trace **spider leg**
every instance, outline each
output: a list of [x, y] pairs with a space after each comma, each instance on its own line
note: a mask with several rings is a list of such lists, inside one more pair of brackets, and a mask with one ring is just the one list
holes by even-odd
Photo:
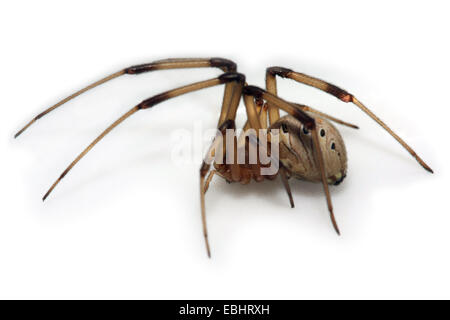
[[359, 129], [359, 127], [358, 126], [344, 121], [327, 114], [308, 106], [295, 103], [292, 103], [297, 106], [304, 111], [308, 111], [309, 112], [314, 113], [324, 118], [329, 120], [340, 124], [354, 129]]
[[[13, 136], [16, 138], [21, 134], [36, 121], [57, 108], [85, 92], [111, 80], [126, 74], [135, 75], [151, 71], [172, 69], [191, 68], [214, 67], [220, 68], [223, 72], [235, 72], [237, 67], [235, 63], [229, 60], [221, 58], [191, 58], [187, 59], [168, 59], [155, 61], [150, 63], [132, 66], [114, 73], [100, 80], [95, 82], [80, 90], [61, 100], [52, 106], [37, 115]], [[225, 92], [223, 101], [223, 105], [229, 105], [234, 86], [233, 82], [225, 84]], [[221, 118], [225, 118], [225, 116], [221, 114]]]
[[105, 136], [113, 129], [133, 114], [142, 109], [147, 109], [152, 107], [157, 104], [174, 97], [205, 88], [227, 83], [234, 81], [239, 81], [243, 82], [243, 75], [236, 73], [225, 73], [219, 77], [195, 83], [174, 89], [154, 96], [143, 101], [131, 109], [107, 128], [87, 147], [83, 150], [69, 166], [65, 169], [61, 175], [50, 188], [43, 198], [44, 201], [57, 185], [74, 166]]
[[217, 172], [216, 170], [211, 170], [209, 173], [208, 177], [206, 179], [204, 186], [204, 191], [202, 191], [206, 194], [207, 190], [208, 191], [210, 183], [212, 179]]
[[[277, 85], [275, 75], [271, 73], [267, 72], [266, 73], [266, 80], [265, 78], [266, 84], [266, 90], [270, 93], [274, 95], [278, 95], [277, 90]], [[269, 119], [270, 125], [274, 123], [280, 118], [280, 114], [279, 110], [280, 109], [275, 106], [269, 104], [269, 109], [268, 111], [269, 115]]]
[[[306, 128], [312, 132], [313, 142], [314, 149], [316, 153], [316, 158], [321, 174], [322, 183], [332, 224], [338, 235], [341, 235], [334, 215], [332, 203], [327, 181], [325, 171], [325, 164], [320, 146], [315, 120], [299, 108], [273, 94], [254, 86], [246, 86], [243, 91], [244, 95], [244, 101], [248, 100], [247, 96], [252, 96], [256, 98], [263, 99], [269, 104], [269, 113], [271, 106], [283, 110], [294, 117], [298, 120], [303, 123]], [[270, 112], [269, 117], [270, 119]]]
[[[269, 105], [260, 103], [256, 103], [257, 114], [259, 114], [259, 120], [261, 125], [263, 129], [267, 129], [267, 114], [268, 106]], [[249, 129], [250, 129], [250, 124], [248, 120], [247, 120], [244, 125], [241, 133], [238, 139], [238, 146], [242, 147], [245, 142], [245, 138], [246, 136], [245, 132]]]
[[288, 195], [291, 207], [292, 208], [294, 208], [295, 207], [294, 202], [291, 191], [287, 176], [285, 169], [283, 167], [281, 168], [280, 169], [280, 176], [283, 184]]
[[258, 109], [260, 121], [261, 125], [263, 129], [267, 129], [268, 127], [268, 111], [269, 107], [265, 102], [260, 108], [260, 110]]
[[139, 110], [139, 106], [135, 106], [123, 115], [112, 124], [106, 129], [79, 154], [63, 172], [59, 177], [52, 185], [42, 198], [44, 202], [53, 190], [66, 175], [91, 149], [113, 129], [116, 127], [126, 119]]
[[[247, 107], [251, 109], [256, 109], [256, 113], [259, 114], [259, 124], [261, 128], [267, 130], [267, 126], [268, 114], [270, 110], [270, 107], [268, 103], [264, 103], [264, 101], [259, 99], [256, 100], [256, 106], [255, 104], [254, 97], [250, 96], [243, 97]], [[294, 203], [289, 184], [284, 168], [281, 167], [279, 170], [281, 180], [286, 191], [288, 195], [291, 207], [294, 208]], [[244, 127], [244, 131], [252, 126], [248, 120]], [[259, 147], [264, 149], [267, 154], [266, 146], [259, 144]], [[257, 116], [253, 115], [254, 121], [257, 125], [256, 117]], [[254, 139], [249, 140], [255, 144], [256, 144], [260, 141], [254, 143]], [[280, 164], [279, 160], [271, 158], [276, 161]], [[249, 119], [252, 113], [250, 109], [249, 117]], [[277, 107], [272, 107], [274, 108], [278, 111]], [[244, 132], [241, 136], [245, 136]], [[244, 142], [243, 138], [240, 139]], [[270, 138], [270, 135], [267, 136]]]
[[[292, 104], [296, 105], [304, 111], [308, 111], [319, 115], [330, 120], [335, 122], [352, 128], [359, 129], [359, 127], [336, 118], [319, 111], [308, 106], [295, 103]], [[272, 72], [266, 72], [266, 90], [270, 93], [277, 95], [277, 91], [276, 74]], [[269, 114], [270, 124], [272, 124], [278, 120], [280, 116], [279, 110], [275, 106], [269, 107]]]
[[332, 84], [317, 78], [312, 77], [305, 74], [299, 73], [289, 69], [281, 67], [271, 67], [266, 70], [266, 82], [270, 83], [271, 88], [276, 90], [276, 82], [275, 78], [277, 75], [283, 78], [288, 78], [296, 81], [316, 88], [334, 96], [344, 102], [351, 102], [364, 112], [382, 127], [406, 149], [419, 163], [424, 169], [432, 173], [433, 171], [416, 153], [408, 144], [404, 141], [380, 119], [354, 96], [346, 91]]
[[211, 252], [208, 237], [207, 225], [206, 216], [205, 202], [205, 198], [204, 179], [206, 175], [210, 168], [210, 164], [208, 164], [204, 161], [200, 169], [200, 197], [201, 209], [202, 227], [207, 254], [210, 259], [211, 256]]
[[258, 109], [256, 105], [254, 99], [255, 101], [254, 96], [246, 94], [245, 92], [247, 92], [249, 86], [244, 87], [244, 103], [246, 108], [246, 112], [248, 117], [248, 121], [250, 125], [250, 127], [258, 132], [262, 127], [261, 123], [260, 122], [260, 113], [258, 113]]
[[[187, 93], [205, 88], [212, 87], [221, 84], [227, 84], [235, 82], [240, 84], [234, 87], [229, 101], [239, 103], [242, 90], [245, 80], [245, 76], [241, 74], [233, 72], [227, 72], [216, 78], [195, 83], [174, 89], [154, 96], [143, 101], [131, 109], [107, 128], [87, 147], [76, 158], [63, 172], [46, 193], [43, 198], [43, 202], [58, 184], [75, 165], [106, 135], [113, 129], [133, 114], [142, 109], [148, 109], [164, 101]], [[211, 165], [204, 162], [200, 171], [200, 183], [201, 207], [203, 230], [208, 255], [210, 258], [210, 249], [207, 234], [204, 194], [204, 178]], [[235, 115], [237, 106], [225, 105], [221, 107], [227, 111], [222, 110], [222, 114]], [[224, 120], [224, 126], [230, 122], [235, 123], [231, 120]], [[234, 97], [238, 94], [238, 98]]]
[[[211, 258], [211, 252], [208, 238], [207, 223], [206, 218], [205, 195], [215, 170], [211, 171], [205, 184], [205, 178], [210, 169], [211, 164], [214, 160], [213, 151], [223, 147], [223, 138], [227, 129], [235, 129], [235, 124], [234, 119], [226, 119], [222, 125], [218, 127], [218, 132], [210, 147], [209, 148], [200, 168], [200, 198], [201, 210], [202, 226], [205, 243], [206, 248], [208, 257]], [[241, 87], [244, 85], [242, 80]]]
[[[288, 179], [286, 170], [282, 165], [280, 161], [280, 167], [279, 171], [280, 175], [280, 178], [288, 196], [291, 207], [292, 208], [296, 207], [295, 206]], [[261, 111], [260, 117], [260, 121], [265, 124], [265, 128], [267, 128], [268, 113], [270, 112], [270, 108], [268, 104], [264, 104], [264, 108], [266, 108]], [[275, 107], [271, 107], [274, 109], [278, 112], [278, 109]]]

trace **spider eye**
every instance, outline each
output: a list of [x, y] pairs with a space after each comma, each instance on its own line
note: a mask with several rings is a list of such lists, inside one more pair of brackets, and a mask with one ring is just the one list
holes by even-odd
[[335, 145], [334, 141], [331, 145], [331, 149], [334, 150], [335, 150]]
[[281, 127], [283, 132], [286, 133], [288, 132], [288, 128], [286, 124], [284, 123], [282, 123]]
[[323, 137], [325, 136], [325, 131], [326, 130], [322, 129], [320, 131], [320, 136]]
[[306, 136], [309, 132], [309, 131], [304, 125], [303, 127], [303, 132]]

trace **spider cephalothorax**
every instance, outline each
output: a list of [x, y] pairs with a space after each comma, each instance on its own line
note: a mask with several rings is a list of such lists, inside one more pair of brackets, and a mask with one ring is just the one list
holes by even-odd
[[[325, 119], [354, 128], [358, 127], [304, 105], [288, 102], [279, 97], [277, 93], [276, 76], [287, 78], [319, 89], [347, 103], [353, 103], [386, 130], [428, 171], [432, 172], [431, 168], [397, 135], [383, 122], [350, 93], [325, 81], [281, 67], [271, 67], [266, 70], [266, 90], [253, 86], [248, 86], [245, 82], [245, 76], [236, 72], [236, 64], [232, 61], [221, 58], [189, 58], [187, 59], [167, 59], [129, 67], [108, 76], [82, 89], [52, 106], [36, 116], [15, 135], [16, 137], [23, 133], [30, 125], [53, 110], [86, 91], [115, 78], [126, 74], [135, 75], [147, 72], [170, 69], [216, 67], [226, 72], [215, 78], [183, 86], [154, 96], [141, 102], [124, 114], [98, 136], [63, 172], [43, 197], [44, 201], [56, 186], [86, 153], [92, 149], [104, 136], [130, 116], [142, 110], [149, 109], [160, 103], [172, 98], [197, 90], [223, 84], [225, 85], [222, 107], [217, 127], [221, 129], [234, 129], [234, 121], [242, 96], [246, 107], [248, 120], [244, 127], [244, 133], [250, 129], [265, 132], [268, 128], [279, 129], [281, 139], [279, 159], [275, 159], [279, 171], [265, 175], [261, 173], [267, 167], [258, 161], [253, 164], [232, 163], [218, 164], [206, 158], [200, 169], [200, 189], [203, 230], [207, 251], [210, 257], [210, 250], [206, 225], [205, 194], [211, 180], [215, 173], [231, 182], [249, 183], [251, 180], [262, 181], [266, 179], [272, 180], [279, 175], [288, 195], [292, 208], [294, 204], [288, 181], [290, 176], [315, 182], [322, 182], [331, 220], [338, 235], [339, 231], [334, 215], [328, 184], [339, 184], [347, 174], [347, 157], [343, 140], [336, 128]], [[212, 147], [217, 146], [223, 137], [220, 133], [213, 142]], [[280, 119], [280, 109], [288, 114]], [[248, 140], [244, 148], [245, 153], [250, 146]], [[215, 169], [210, 170], [213, 163]]]

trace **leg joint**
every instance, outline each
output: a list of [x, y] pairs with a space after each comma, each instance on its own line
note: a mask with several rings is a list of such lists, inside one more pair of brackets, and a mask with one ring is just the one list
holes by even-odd
[[253, 96], [257, 99], [261, 99], [264, 97], [262, 97], [265, 91], [259, 87], [253, 86], [249, 85], [251, 86], [245, 86], [243, 89], [243, 94], [245, 95], [249, 95]]
[[222, 58], [218, 58], [216, 57], [210, 59], [210, 63], [211, 67], [215, 67], [219, 68], [225, 72], [234, 72], [237, 70], [237, 66], [236, 63], [230, 60]]
[[276, 66], [274, 67], [270, 67], [266, 69], [266, 72], [274, 76], [277, 75], [283, 78], [285, 78], [293, 71], [290, 69]]
[[245, 77], [243, 74], [234, 72], [226, 72], [218, 77], [221, 83], [226, 83], [235, 81], [243, 84], [245, 81]]
[[209, 171], [210, 165], [208, 164], [204, 161], [203, 160], [200, 170], [200, 175], [201, 177], [205, 177], [208, 171]]
[[351, 94], [344, 90], [332, 84], [330, 84], [328, 83], [325, 91], [330, 94], [341, 100], [345, 102], [352, 102], [353, 98], [353, 97]]
[[236, 128], [235, 121], [231, 119], [227, 119], [229, 120], [225, 120], [218, 128], [219, 131], [222, 132], [227, 129], [232, 129], [234, 130]]
[[150, 108], [157, 104], [169, 99], [170, 99], [170, 93], [169, 95], [166, 91], [165, 93], [159, 94], [150, 98], [145, 100], [138, 105], [138, 109], [145, 109]]
[[152, 71], [156, 70], [156, 65], [153, 63], [148, 63], [146, 64], [142, 64], [129, 67], [124, 70], [125, 73], [128, 74], [138, 74]]

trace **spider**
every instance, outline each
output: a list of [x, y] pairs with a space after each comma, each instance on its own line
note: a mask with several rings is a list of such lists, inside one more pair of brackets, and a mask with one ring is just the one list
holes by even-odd
[[[224, 72], [217, 77], [194, 83], [164, 92], [142, 101], [124, 114], [108, 127], [80, 153], [58, 178], [43, 197], [43, 202], [58, 184], [77, 163], [104, 137], [127, 118], [141, 110], [149, 109], [169, 99], [198, 90], [224, 84], [224, 94], [217, 127], [219, 133], [213, 141], [207, 155], [204, 159], [200, 169], [200, 192], [202, 227], [208, 257], [211, 257], [206, 221], [205, 194], [214, 175], [220, 176], [228, 182], [239, 182], [247, 185], [252, 179], [259, 182], [266, 179], [271, 180], [279, 175], [289, 198], [292, 208], [294, 204], [288, 180], [292, 177], [322, 184], [331, 221], [336, 233], [340, 233], [334, 214], [328, 184], [340, 184], [347, 175], [347, 157], [344, 142], [338, 131], [329, 121], [357, 129], [355, 125], [345, 122], [307, 106], [286, 101], [277, 95], [277, 77], [286, 78], [321, 90], [347, 103], [351, 102], [373, 119], [403, 146], [419, 163], [423, 168], [432, 173], [432, 169], [395, 133], [381, 120], [350, 93], [328, 82], [282, 67], [270, 67], [266, 69], [266, 89], [248, 85], [243, 74], [237, 73], [237, 65], [231, 60], [220, 58], [179, 58], [160, 60], [145, 64], [132, 66], [112, 74], [84, 88], [60, 101], [36, 116], [15, 135], [16, 138], [36, 121], [70, 100], [91, 89], [122, 75], [136, 75], [147, 72], [170, 69], [216, 67]], [[269, 139], [279, 138], [279, 155], [275, 158], [278, 169], [274, 174], [264, 175], [260, 173], [265, 166], [259, 157], [254, 163], [218, 162], [212, 158], [214, 151], [225, 147], [223, 142], [226, 131], [235, 130], [235, 117], [242, 96], [248, 118], [243, 130], [244, 134], [251, 129], [266, 131]], [[248, 157], [251, 146], [261, 148], [259, 136], [244, 136], [243, 145], [244, 155]], [[288, 114], [281, 118], [280, 110]], [[224, 159], [230, 153], [225, 148]], [[238, 140], [235, 134], [233, 139]]]

